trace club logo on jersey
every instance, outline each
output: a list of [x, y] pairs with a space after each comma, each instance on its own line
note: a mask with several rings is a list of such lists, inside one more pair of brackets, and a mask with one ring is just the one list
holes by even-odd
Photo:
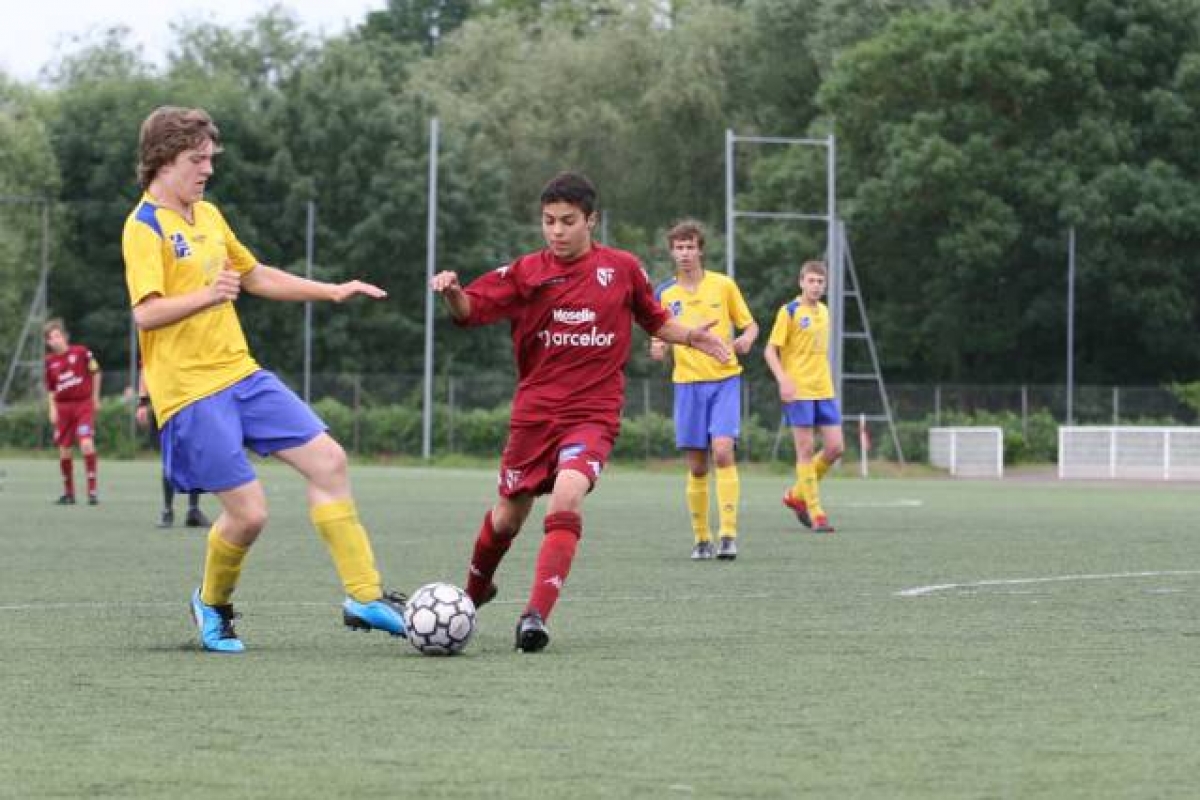
[[598, 267], [596, 271], [596, 276], [599, 283], [604, 287], [608, 287], [613, 281], [615, 277], [615, 269], [608, 267]]
[[507, 469], [503, 469], [502, 481], [507, 489], [512, 490], [518, 486], [523, 476], [523, 470]]
[[683, 305], [679, 300], [669, 302], [669, 311], [673, 316], [678, 317], [682, 315], [683, 311]]
[[594, 323], [596, 320], [596, 314], [592, 309], [586, 308], [580, 309], [555, 309], [552, 313], [552, 317], [555, 322], [571, 325], [576, 325]]
[[559, 451], [558, 458], [558, 462], [560, 465], [578, 456], [584, 451], [585, 447], [583, 444], [573, 444], [564, 447]]
[[807, 316], [802, 316], [799, 321], [799, 327], [806, 330], [811, 326], [812, 322], [811, 318]]
[[192, 252], [184, 235], [180, 232], [171, 234], [170, 239], [172, 243], [175, 257], [179, 259], [185, 258], [191, 256]]

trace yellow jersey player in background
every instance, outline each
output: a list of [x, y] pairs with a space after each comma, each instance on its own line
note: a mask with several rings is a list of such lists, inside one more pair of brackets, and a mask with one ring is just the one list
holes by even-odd
[[[686, 499], [694, 540], [692, 560], [731, 560], [737, 557], [737, 536], [740, 484], [735, 457], [735, 445], [741, 429], [741, 366], [735, 356], [749, 353], [759, 330], [736, 283], [727, 276], [706, 271], [703, 266], [704, 232], [698, 221], [683, 220], [666, 234], [676, 269], [675, 276], [658, 287], [655, 294], [663, 308], [689, 327], [711, 326], [711, 330], [726, 341], [734, 355], [724, 364], [685, 344], [672, 345], [676, 446], [684, 451], [688, 468]], [[715, 467], [719, 546], [714, 550], [710, 526], [709, 473], [710, 454]], [[651, 358], [665, 360], [667, 346], [661, 339], [651, 338]]]
[[142, 353], [146, 386], [159, 425], [164, 473], [179, 491], [205, 490], [216, 495], [223, 510], [209, 531], [201, 586], [192, 594], [191, 609], [204, 650], [239, 654], [245, 647], [234, 631], [232, 599], [248, 551], [268, 519], [266, 495], [245, 453], [248, 446], [261, 456], [272, 455], [295, 469], [306, 479], [310, 518], [327, 545], [346, 592], [342, 619], [349, 628], [382, 630], [403, 637], [402, 596], [383, 592], [367, 533], [360, 522], [350, 488], [346, 454], [313, 411], [273, 374], [261, 368], [251, 356], [234, 305], [242, 289], [270, 300], [342, 302], [358, 295], [379, 299], [387, 295], [381, 288], [358, 281], [335, 284], [310, 281], [262, 264], [239, 241], [215, 205], [202, 200], [219, 148], [219, 131], [202, 109], [161, 107], [144, 120], [139, 137], [138, 178], [144, 194], [126, 221], [123, 237], [126, 280]]
[[[800, 295], [779, 309], [764, 354], [767, 363], [777, 381], [785, 418], [792, 429], [796, 456], [796, 482], [784, 495], [782, 503], [794, 511], [799, 521], [816, 532], [830, 533], [834, 531], [821, 504], [819, 482], [844, 450], [840, 413], [834, 390], [829, 361], [830, 314], [821, 299], [826, 289], [827, 273], [824, 262], [810, 260], [802, 266], [799, 279]], [[816, 429], [821, 433], [823, 449], [814, 456]]]

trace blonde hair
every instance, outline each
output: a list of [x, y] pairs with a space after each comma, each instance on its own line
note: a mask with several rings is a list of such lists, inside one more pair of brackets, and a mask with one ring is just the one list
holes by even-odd
[[61, 318], [53, 318], [46, 321], [43, 326], [43, 339], [53, 331], [58, 330], [67, 336], [67, 330], [63, 321]]
[[811, 260], [803, 263], [800, 273], [801, 278], [808, 274], [817, 274], [823, 277], [827, 277], [827, 270], [825, 262], [818, 260]]

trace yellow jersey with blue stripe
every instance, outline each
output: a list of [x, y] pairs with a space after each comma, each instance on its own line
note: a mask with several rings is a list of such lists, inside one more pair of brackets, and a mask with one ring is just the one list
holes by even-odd
[[[738, 330], [743, 330], [755, 321], [736, 283], [726, 275], [705, 271], [695, 290], [686, 289], [675, 277], [659, 285], [656, 290], [656, 295], [662, 307], [674, 317], [690, 328], [716, 321], [712, 331], [730, 345]], [[689, 383], [721, 380], [741, 374], [742, 368], [730, 346], [731, 359], [723, 364], [700, 351], [683, 345], [673, 345], [674, 366], [671, 380], [676, 383]]]
[[[169, 297], [190, 293], [212, 284], [225, 265], [243, 275], [254, 269], [258, 262], [252, 253], [240, 243], [215, 205], [200, 200], [193, 207], [194, 222], [163, 206], [147, 193], [130, 214], [124, 225], [122, 245], [131, 307], [154, 294]], [[260, 369], [251, 355], [233, 303], [224, 302], [159, 329], [138, 332], [148, 392], [160, 425], [190, 403], [216, 393]]]
[[806, 305], [798, 298], [780, 308], [767, 343], [778, 348], [781, 365], [795, 384], [797, 400], [831, 399], [835, 396], [829, 360], [830, 317], [826, 304], [818, 302], [815, 306]]

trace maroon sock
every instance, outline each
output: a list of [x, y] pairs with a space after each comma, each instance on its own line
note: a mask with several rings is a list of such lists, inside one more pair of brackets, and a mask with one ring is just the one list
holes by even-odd
[[73, 467], [72, 458], [60, 458], [60, 469], [64, 483], [64, 494], [70, 496], [74, 496], [74, 490]]
[[468, 573], [466, 591], [476, 605], [486, 599], [493, 582], [494, 575], [501, 561], [511, 546], [513, 536], [504, 537], [496, 533], [492, 523], [492, 514], [490, 508], [485, 514], [474, 548]]
[[97, 490], [97, 453], [84, 454], [84, 456], [87, 485], [87, 490], [89, 495], [94, 495]]
[[559, 512], [546, 515], [544, 524], [545, 532], [536, 563], [535, 577], [527, 610], [538, 612], [544, 621], [548, 619], [558, 599], [563, 586], [569, 574], [582, 531], [581, 515], [571, 512]]

